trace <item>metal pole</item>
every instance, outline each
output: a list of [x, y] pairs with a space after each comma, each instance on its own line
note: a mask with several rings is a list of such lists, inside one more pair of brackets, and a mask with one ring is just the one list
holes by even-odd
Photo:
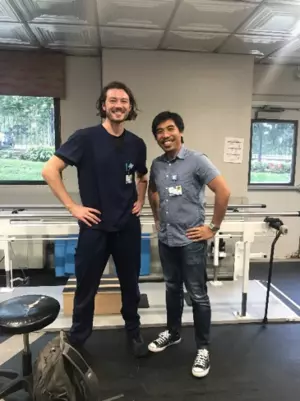
[[219, 237], [217, 233], [214, 239], [214, 275], [214, 282], [215, 284], [218, 280], [218, 275], [219, 257]]
[[[23, 213], [19, 215], [14, 215], [7, 213], [0, 214], [0, 219], [8, 219], [12, 221], [18, 221], [36, 219], [53, 219], [57, 218], [62, 219], [75, 219], [70, 213], [66, 212], [57, 212], [55, 213], [48, 213], [50, 214], [44, 213], [28, 214]], [[264, 217], [268, 216], [287, 217], [300, 217], [300, 211], [292, 212], [272, 212], [268, 213], [262, 212], [231, 212], [226, 214], [225, 217]], [[153, 217], [153, 213], [142, 213], [141, 217]], [[206, 217], [213, 217], [213, 212], [206, 213]]]
[[23, 337], [23, 346], [24, 346], [23, 350], [26, 354], [27, 353], [30, 351], [29, 344], [29, 336], [28, 334], [24, 334]]
[[3, 243], [2, 248], [3, 246], [4, 256], [4, 264], [6, 280], [6, 287], [1, 287], [1, 292], [9, 292], [13, 291], [12, 272], [12, 261], [10, 257], [9, 247], [10, 243], [9, 240], [2, 240], [4, 241], [0, 241]]
[[245, 317], [247, 313], [247, 299], [248, 291], [249, 273], [250, 253], [250, 242], [246, 241], [247, 242], [244, 242], [243, 265], [243, 283], [242, 294], [241, 315], [243, 317]]
[[[5, 204], [1, 205], [0, 203], [0, 210], [11, 210], [13, 211], [18, 212], [26, 210], [43, 210], [60, 209], [65, 210], [65, 206], [61, 204], [32, 204], [28, 205], [20, 204]], [[266, 204], [229, 204], [227, 209], [245, 208], [249, 209], [250, 208], [266, 208]], [[205, 204], [205, 207], [212, 208], [214, 207], [214, 204]], [[150, 205], [144, 205], [144, 208], [150, 208]]]
[[278, 240], [282, 233], [280, 230], [277, 233], [275, 238], [272, 243], [271, 248], [270, 260], [269, 267], [268, 277], [267, 290], [265, 306], [265, 312], [263, 320], [263, 323], [266, 324], [268, 323], [268, 316], [267, 318], [268, 312], [269, 300], [270, 290], [272, 278], [273, 268], [273, 264], [274, 256], [275, 246]]

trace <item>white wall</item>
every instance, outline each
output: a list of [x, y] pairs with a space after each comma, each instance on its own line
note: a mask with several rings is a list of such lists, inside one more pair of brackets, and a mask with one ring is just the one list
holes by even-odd
[[223, 163], [224, 140], [225, 136], [235, 136], [245, 138], [245, 154], [249, 153], [249, 123], [251, 116], [251, 110], [253, 63], [252, 57], [242, 56], [227, 56], [164, 52], [132, 51], [106, 50], [103, 55], [103, 78], [104, 84], [115, 79], [121, 80], [127, 83], [132, 89], [137, 98], [141, 112], [137, 120], [127, 126], [145, 140], [148, 147], [148, 165], [153, 158], [160, 154], [161, 150], [156, 143], [151, 132], [151, 122], [155, 115], [164, 110], [171, 110], [181, 114], [186, 124], [185, 137], [186, 146], [205, 152], [222, 171], [227, 178], [231, 188], [233, 196], [243, 197], [247, 191], [247, 158], [239, 165], [227, 164]]
[[296, 66], [289, 66], [279, 65], [275, 66], [260, 65], [256, 65], [254, 70], [253, 87], [253, 100], [267, 102], [273, 101], [274, 102], [300, 102], [300, 73], [298, 71]]
[[[66, 100], [61, 100], [61, 125], [62, 141], [64, 142], [75, 130], [100, 123], [100, 118], [97, 114], [96, 106], [96, 102], [100, 95], [100, 88], [101, 66], [98, 58], [87, 58], [67, 57], [67, 95]], [[64, 175], [65, 184], [68, 190], [74, 192], [78, 192], [76, 171], [75, 168], [67, 168]]]

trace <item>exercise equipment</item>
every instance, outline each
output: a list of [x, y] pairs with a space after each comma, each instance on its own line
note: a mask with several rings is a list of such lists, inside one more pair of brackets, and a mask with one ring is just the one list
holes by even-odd
[[270, 257], [269, 266], [268, 276], [267, 289], [266, 295], [265, 310], [263, 321], [264, 325], [268, 323], [268, 314], [269, 298], [272, 278], [273, 268], [274, 256], [275, 248], [276, 244], [280, 237], [282, 235], [287, 233], [287, 229], [284, 225], [281, 219], [275, 218], [266, 217], [265, 222], [271, 226], [269, 227], [271, 227], [277, 231], [276, 235], [273, 241], [272, 241]]
[[[4, 249], [6, 281], [6, 287], [1, 289], [4, 291], [13, 292], [13, 281], [12, 263], [10, 251], [10, 243], [17, 241], [27, 241], [39, 239], [55, 240], [64, 239], [68, 236], [73, 239], [79, 233], [79, 227], [78, 223], [69, 212], [64, 209], [58, 207], [53, 210], [49, 209], [45, 210], [33, 209], [30, 213], [24, 208], [15, 213], [15, 206], [12, 204], [10, 213], [6, 211], [0, 212], [0, 249]], [[274, 225], [274, 220], [267, 220], [273, 217], [300, 217], [300, 212], [274, 212], [270, 213], [256, 212], [240, 212], [228, 210], [219, 232], [215, 235], [214, 258], [214, 262], [217, 266], [219, 259], [219, 241], [221, 237], [239, 237], [243, 246], [239, 248], [239, 254], [238, 263], [235, 263], [234, 278], [243, 277], [242, 288], [242, 297], [241, 310], [238, 314], [239, 317], [245, 317], [247, 313], [247, 300], [249, 276], [249, 268], [251, 256], [251, 245], [254, 241], [256, 236], [261, 235], [273, 235], [279, 230]], [[155, 225], [151, 211], [142, 211], [141, 218], [142, 232], [147, 238], [156, 236]], [[209, 223], [214, 213], [206, 211], [206, 223]], [[281, 234], [287, 234], [287, 229]], [[241, 209], [246, 205], [240, 205]]]

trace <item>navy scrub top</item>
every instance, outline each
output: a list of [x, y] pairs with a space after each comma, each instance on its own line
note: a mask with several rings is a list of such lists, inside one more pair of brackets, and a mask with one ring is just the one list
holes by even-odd
[[[77, 130], [54, 154], [69, 165], [77, 166], [78, 184], [82, 205], [97, 209], [101, 212], [100, 223], [91, 227], [111, 231], [116, 231], [122, 228], [132, 216], [133, 205], [137, 198], [135, 176], [137, 172], [143, 175], [147, 174], [146, 159], [146, 146], [143, 140], [126, 129], [120, 137], [116, 137], [108, 133], [101, 124], [93, 127]], [[87, 227], [84, 223], [80, 222], [81, 226]]]

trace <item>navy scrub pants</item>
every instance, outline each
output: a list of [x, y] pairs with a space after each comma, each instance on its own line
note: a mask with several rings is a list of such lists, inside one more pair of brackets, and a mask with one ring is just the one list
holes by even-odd
[[91, 334], [93, 326], [94, 306], [94, 299], [104, 270], [110, 255], [113, 257], [120, 284], [122, 297], [122, 306], [121, 313], [125, 322], [125, 328], [130, 335], [134, 336], [139, 333], [140, 319], [138, 312], [138, 307], [140, 299], [140, 295], [138, 283], [140, 272], [141, 238], [141, 227], [139, 218], [133, 215], [127, 224], [122, 230], [115, 232], [108, 232], [96, 229], [84, 228], [80, 230], [77, 247], [75, 255], [75, 273], [77, 281], [77, 286], [74, 299], [73, 322], [71, 329], [69, 333], [71, 342], [79, 345], [84, 343]]

